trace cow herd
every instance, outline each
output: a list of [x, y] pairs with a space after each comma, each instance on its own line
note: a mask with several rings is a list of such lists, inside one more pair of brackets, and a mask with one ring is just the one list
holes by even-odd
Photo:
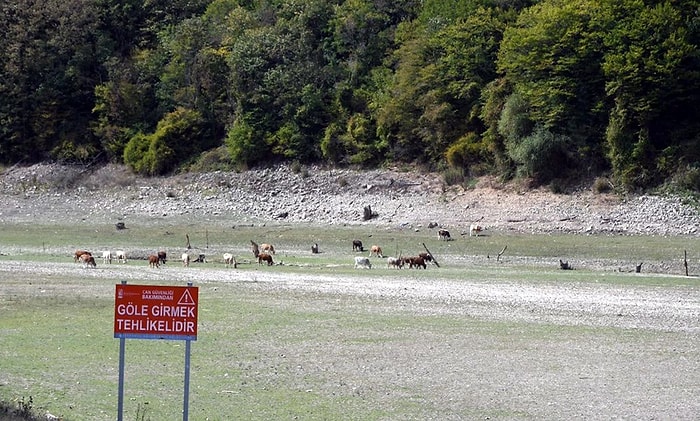
[[[415, 256], [397, 256], [399, 257], [390, 256], [386, 257], [387, 268], [393, 268], [400, 269], [404, 267], [413, 268], [420, 268], [427, 269], [427, 263], [430, 262], [435, 263], [433, 256], [428, 252], [422, 252]], [[355, 256], [354, 261], [354, 268], [359, 269], [372, 269], [371, 256], [381, 258], [385, 257], [381, 253], [381, 248], [377, 246], [373, 246], [373, 251], [375, 247], [379, 253], [371, 252], [369, 257], [361, 256]]]
[[[386, 257], [386, 262], [387, 268], [393, 268], [400, 269], [404, 267], [413, 268], [427, 268], [427, 263], [437, 264], [432, 255], [428, 252], [422, 252], [415, 256], [397, 256], [399, 257], [390, 256]], [[372, 269], [371, 257], [384, 258], [381, 247], [377, 245], [372, 245], [370, 249], [370, 253], [368, 257], [362, 256], [354, 256], [354, 268], [359, 269]], [[484, 226], [477, 224], [471, 224], [469, 230], [469, 237], [480, 236], [485, 229]], [[452, 237], [448, 230], [440, 228], [437, 232], [438, 236], [438, 240], [451, 241]], [[365, 251], [361, 240], [357, 239], [352, 241], [352, 250], [355, 252], [361, 252]]]
[[[427, 263], [437, 264], [430, 252], [422, 252], [414, 256], [389, 256], [385, 257], [381, 247], [377, 245], [372, 245], [369, 252], [369, 256], [354, 256], [354, 269], [372, 269], [371, 257], [385, 259], [387, 268], [427, 268]], [[271, 266], [275, 264], [273, 256], [276, 252], [274, 245], [266, 243], [259, 245], [251, 240], [253, 254], [259, 265]], [[74, 261], [86, 268], [93, 268], [97, 266], [95, 259], [91, 252], [79, 249], [74, 252]], [[121, 263], [127, 263], [127, 256], [125, 251], [119, 250], [115, 252], [107, 251], [102, 251], [102, 264], [111, 264], [113, 259]], [[159, 268], [167, 262], [167, 254], [164, 250], [148, 255], [146, 259], [150, 268]], [[200, 253], [194, 261], [190, 252], [185, 252], [181, 254], [182, 267], [189, 267], [191, 262], [197, 262], [206, 263], [206, 256]], [[237, 268], [238, 263], [233, 253], [223, 253], [223, 259], [225, 267]], [[479, 236], [485, 227], [475, 224], [471, 224], [469, 231], [469, 236]], [[362, 240], [356, 239], [352, 241], [352, 252], [365, 252]], [[438, 239], [448, 241], [452, 239], [450, 232], [444, 229], [438, 229]]]

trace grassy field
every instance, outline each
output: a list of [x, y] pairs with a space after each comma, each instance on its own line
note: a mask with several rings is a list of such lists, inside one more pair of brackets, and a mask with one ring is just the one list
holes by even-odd
[[[196, 248], [211, 257], [208, 265], [191, 268], [212, 279], [200, 283], [199, 337], [192, 345], [190, 412], [191, 420], [295, 420], [572, 419], [648, 418], [648, 414], [637, 412], [644, 388], [653, 388], [662, 403], [675, 402], [676, 407], [659, 412], [686, 418], [699, 407], [693, 402], [700, 390], [697, 363], [699, 355], [697, 333], [554, 323], [482, 318], [456, 307], [446, 312], [437, 311], [450, 304], [384, 296], [285, 288], [257, 279], [265, 273], [293, 276], [321, 276], [344, 281], [371, 273], [352, 270], [350, 240], [360, 237], [366, 245], [381, 244], [386, 254], [414, 254], [423, 250], [423, 243], [440, 259], [441, 269], [392, 271], [377, 263], [370, 276], [393, 285], [411, 280], [450, 284], [461, 282], [487, 285], [502, 282], [519, 285], [556, 284], [667, 288], [698, 294], [698, 278], [681, 276], [683, 252], [688, 252], [691, 275], [700, 273], [700, 238], [606, 236], [522, 235], [495, 233], [479, 238], [460, 237], [447, 243], [411, 230], [356, 227], [232, 227], [214, 223], [207, 226], [133, 226], [118, 232], [113, 226], [71, 227], [0, 225], [0, 263], [35, 265], [45, 261], [47, 269], [0, 271], [0, 401], [15, 402], [31, 397], [37, 413], [51, 412], [65, 420], [107, 420], [116, 419], [119, 341], [113, 338], [114, 285], [122, 281], [117, 272], [96, 277], [89, 271], [73, 269], [70, 255], [75, 247], [94, 250], [126, 248], [137, 253], [167, 249], [173, 257], [183, 249], [186, 233]], [[127, 340], [125, 420], [181, 420], [185, 342], [181, 341]], [[250, 240], [274, 243], [284, 265], [265, 268], [243, 263], [237, 270], [223, 268], [219, 254], [230, 250], [242, 261], [250, 258]], [[673, 269], [669, 273], [637, 274], [585, 266], [594, 261], [614, 265], [640, 262]], [[129, 279], [129, 283], [154, 283], [143, 261], [133, 260], [126, 267], [143, 267], [144, 279]], [[573, 262], [578, 270], [561, 272], [556, 264], [560, 258]], [[606, 397], [620, 401], [617, 412], [605, 413]], [[322, 254], [312, 256], [309, 245], [319, 243]], [[680, 385], [669, 392], [661, 389], [674, 380]], [[547, 401], [549, 396], [566, 397], [571, 402]], [[687, 370], [685, 380], [678, 382], [677, 370]], [[500, 263], [494, 257], [507, 245]]]

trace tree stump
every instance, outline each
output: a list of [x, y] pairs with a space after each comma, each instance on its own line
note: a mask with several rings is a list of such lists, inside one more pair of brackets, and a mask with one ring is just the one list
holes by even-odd
[[372, 211], [371, 206], [368, 205], [364, 207], [363, 218], [365, 221], [369, 220], [378, 216], [378, 214], [377, 213]]

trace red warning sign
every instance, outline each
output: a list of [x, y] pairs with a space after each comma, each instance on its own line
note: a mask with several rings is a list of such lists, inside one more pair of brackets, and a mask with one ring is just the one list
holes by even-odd
[[114, 338], [166, 339], [196, 340], [197, 330], [198, 288], [193, 286], [184, 287], [117, 284], [115, 299]]

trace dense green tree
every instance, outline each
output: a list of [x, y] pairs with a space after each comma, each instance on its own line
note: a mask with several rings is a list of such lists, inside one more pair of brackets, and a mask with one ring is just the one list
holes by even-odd
[[[602, 66], [607, 79], [606, 92], [614, 101], [606, 137], [609, 157], [615, 175], [626, 185], [632, 187], [648, 187], [659, 182], [662, 175], [658, 170], [660, 152], [680, 141], [670, 134], [676, 131], [677, 117], [673, 114], [687, 106], [693, 106], [686, 94], [690, 88], [694, 91], [693, 101], [698, 101], [697, 68], [686, 67], [690, 64], [697, 66], [698, 46], [690, 42], [688, 30], [681, 12], [669, 1], [647, 6], [641, 2], [632, 0], [620, 1], [604, 0], [602, 10], [604, 41], [606, 52]], [[669, 119], [675, 123], [669, 125]]]
[[[261, 14], [267, 20], [247, 21], [250, 27], [234, 35], [231, 43], [228, 64], [231, 70], [230, 85], [231, 97], [235, 104], [234, 112], [239, 125], [242, 120], [240, 116], [255, 115], [255, 128], [262, 131], [269, 156], [261, 156], [258, 152], [236, 154], [247, 159], [242, 164], [251, 165], [250, 158], [271, 159], [295, 158], [304, 161], [318, 159], [320, 152], [319, 146], [323, 131], [329, 120], [327, 105], [330, 101], [333, 80], [325, 64], [323, 41], [332, 10], [326, 2], [320, 0], [300, 3], [286, 2], [272, 19], [268, 14]], [[258, 148], [260, 144], [244, 141], [236, 142], [229, 133], [229, 143]]]
[[93, 156], [98, 150], [88, 128], [93, 100], [93, 87], [99, 77], [99, 54], [97, 38], [96, 10], [92, 2], [85, 0], [44, 1], [40, 4], [32, 0], [10, 0], [0, 5], [0, 17], [4, 39], [0, 46], [0, 120], [2, 124], [0, 131], [0, 160], [7, 162], [25, 161], [30, 162], [54, 158], [76, 159], [89, 158], [81, 151], [86, 151]]
[[9, 0], [0, 4], [0, 31], [5, 37], [0, 46], [0, 163], [10, 163], [60, 159], [73, 161], [122, 160], [142, 174], [162, 174], [184, 168], [206, 150], [229, 151], [232, 162], [243, 168], [282, 160], [313, 162], [322, 159], [340, 165], [376, 166], [388, 161], [418, 162], [467, 176], [493, 172], [505, 178], [520, 174], [545, 182], [566, 176], [595, 175], [607, 170], [626, 188], [651, 187], [668, 179], [693, 189], [700, 173], [700, 120], [696, 106], [700, 96], [700, 2], [696, 0], [655, 1], [631, 0], [396, 0], [154, 0], [150, 1], [84, 0]]
[[139, 133], [131, 138], [125, 148], [124, 160], [134, 171], [149, 175], [161, 175], [173, 172], [184, 163], [192, 162], [202, 152], [212, 147], [210, 134], [205, 123], [197, 111], [181, 108], [165, 115], [163, 119], [158, 123], [156, 131], [152, 134], [146, 135]]
[[136, 50], [130, 60], [121, 60], [113, 58], [105, 63], [109, 79], [95, 87], [95, 99], [93, 113], [92, 130], [99, 139], [103, 149], [107, 152], [109, 160], [116, 162], [122, 162], [124, 148], [131, 137], [140, 132], [149, 132], [154, 130], [164, 111], [157, 101], [156, 94], [160, 70], [164, 67], [165, 59], [162, 55], [152, 50]]
[[[521, 99], [527, 103], [529, 116], [540, 129], [557, 134], [543, 139], [559, 139], [561, 135], [568, 140], [567, 149], [579, 157], [576, 161], [586, 165], [585, 171], [592, 164], [598, 163], [598, 167], [602, 166], [603, 154], [600, 140], [603, 136], [606, 122], [605, 90], [605, 78], [601, 67], [604, 51], [602, 44], [601, 33], [597, 31], [595, 20], [600, 11], [597, 1], [572, 2], [563, 0], [543, 1], [523, 11], [518, 17], [517, 22], [509, 26], [504, 35], [498, 58], [498, 66]], [[533, 133], [520, 133], [520, 139], [509, 138], [512, 150], [516, 150], [517, 143], [532, 138]], [[562, 165], [558, 170], [560, 176], [566, 175], [567, 167]]]
[[417, 24], [403, 25], [401, 34], [401, 44], [396, 53], [396, 72], [391, 88], [391, 95], [378, 112], [378, 121], [382, 132], [388, 135], [395, 159], [413, 160], [420, 156], [426, 162], [438, 165], [443, 164], [445, 151], [456, 142], [463, 143], [475, 139], [474, 147], [485, 146], [478, 137], [469, 136], [468, 133], [481, 133], [484, 127], [479, 117], [481, 92], [490, 81], [496, 78], [495, 59], [504, 26], [501, 15], [490, 9], [477, 9], [468, 17], [446, 25], [433, 32]]

